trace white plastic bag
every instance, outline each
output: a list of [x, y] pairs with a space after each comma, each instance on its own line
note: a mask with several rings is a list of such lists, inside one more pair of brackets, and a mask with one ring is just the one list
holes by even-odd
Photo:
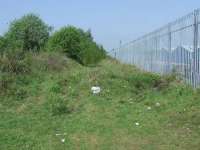
[[93, 86], [91, 89], [91, 90], [93, 94], [97, 94], [101, 92], [101, 88], [97, 86]]

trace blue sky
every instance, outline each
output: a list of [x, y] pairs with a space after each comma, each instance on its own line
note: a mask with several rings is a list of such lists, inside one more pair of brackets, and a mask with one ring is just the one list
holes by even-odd
[[111, 50], [113, 48], [118, 47], [120, 39], [122, 43], [127, 42], [134, 39], [163, 25], [200, 7], [200, 0], [98, 0], [53, 0], [5, 0], [1, 1], [0, 10], [0, 34], [3, 34], [7, 29], [9, 22], [16, 18], [23, 16], [24, 14], [32, 12], [38, 14], [44, 21], [52, 26], [57, 29], [65, 25], [73, 25], [82, 28], [86, 30], [89, 28], [91, 29], [95, 40], [99, 43], [103, 45], [107, 50]]

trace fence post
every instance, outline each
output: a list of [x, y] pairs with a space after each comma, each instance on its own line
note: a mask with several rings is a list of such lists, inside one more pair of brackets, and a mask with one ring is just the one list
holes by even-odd
[[112, 50], [114, 54], [114, 58], [116, 59], [116, 49], [114, 49]]
[[168, 72], [169, 74], [171, 69], [173, 69], [169, 66], [171, 66], [170, 62], [172, 61], [170, 59], [171, 57], [172, 42], [171, 31], [171, 24], [168, 24], [168, 50], [169, 50], [168, 54], [167, 58], [168, 56], [167, 60], [168, 58], [168, 66], [167, 70], [168, 68]]
[[155, 42], [155, 53], [154, 64], [154, 71], [158, 73], [159, 72], [156, 66], [155, 68], [156, 65], [157, 67], [158, 62], [159, 64], [158, 55], [158, 35], [156, 34], [154, 38]]
[[194, 38], [193, 45], [194, 43], [193, 48], [194, 49], [192, 58], [193, 60], [192, 79], [192, 83], [195, 88], [196, 86], [196, 81], [197, 65], [197, 59], [198, 43], [198, 10], [195, 10], [194, 13]]

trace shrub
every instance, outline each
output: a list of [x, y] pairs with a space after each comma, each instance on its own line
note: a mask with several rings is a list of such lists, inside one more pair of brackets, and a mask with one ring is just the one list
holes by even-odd
[[86, 41], [82, 41], [80, 45], [82, 46], [79, 46], [83, 49], [82, 50], [80, 53], [81, 63], [86, 64], [94, 64], [98, 62], [102, 59], [105, 58], [106, 54], [105, 56], [105, 51], [102, 46], [97, 45], [95, 42]]
[[38, 55], [29, 56], [32, 58], [32, 62], [31, 66], [33, 71], [35, 72], [42, 71], [59, 71], [59, 72], [61, 71], [69, 65], [68, 60], [66, 56], [62, 56], [64, 55], [62, 53], [54, 52], [40, 52], [40, 54]]
[[18, 51], [18, 53], [16, 52], [17, 53], [13, 53], [7, 52], [5, 56], [0, 57], [0, 71], [5, 72], [18, 74], [21, 73], [26, 73], [30, 72], [30, 63], [31, 63], [29, 59], [27, 58], [29, 57], [24, 57], [21, 53], [21, 51]]
[[8, 47], [11, 49], [21, 49], [24, 51], [37, 51], [43, 47], [47, 41], [48, 40], [51, 29], [48, 25], [47, 25], [37, 16], [33, 14], [28, 14], [17, 20], [13, 21], [10, 25], [8, 32], [5, 35], [6, 40], [8, 41], [7, 46]]
[[54, 33], [50, 39], [48, 43], [48, 48], [51, 50], [57, 50], [65, 53], [70, 57], [74, 59], [80, 63], [85, 65], [90, 64], [96, 63], [104, 57], [105, 57], [105, 51], [103, 48], [103, 47], [98, 46], [93, 40], [93, 38], [90, 31], [88, 31], [86, 32], [81, 29], [76, 28], [72, 26], [67, 26], [69, 27], [64, 27], [60, 30]]
[[4, 37], [0, 36], [0, 56], [2, 56], [5, 50], [6, 46], [6, 41]]
[[127, 77], [127, 81], [131, 83], [133, 85], [138, 89], [142, 90], [143, 89], [151, 88], [155, 88], [162, 82], [161, 77], [161, 76], [149, 73], [139, 72], [141, 73], [134, 74], [133, 76], [129, 77]]

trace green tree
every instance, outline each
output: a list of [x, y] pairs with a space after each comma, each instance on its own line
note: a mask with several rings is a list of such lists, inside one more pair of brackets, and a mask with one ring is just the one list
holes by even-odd
[[6, 40], [7, 39], [9, 48], [21, 49], [24, 51], [32, 51], [36, 50], [37, 51], [44, 47], [46, 42], [47, 42], [50, 34], [51, 29], [52, 28], [47, 25], [37, 16], [33, 14], [28, 14], [19, 19], [16, 20], [11, 23], [8, 31], [5, 35]]
[[6, 42], [4, 37], [0, 36], [0, 55], [2, 55], [5, 50]]
[[57, 50], [61, 51], [65, 53], [70, 57], [78, 61], [79, 63], [84, 64], [91, 64], [96, 63], [104, 57], [101, 56], [105, 56], [105, 52], [104, 49], [102, 49], [93, 41], [93, 38], [90, 30], [86, 31], [86, 32], [81, 29], [71, 26], [66, 26], [68, 27], [64, 27], [58, 31], [54, 33], [50, 39], [48, 44], [48, 48], [51, 50]]

